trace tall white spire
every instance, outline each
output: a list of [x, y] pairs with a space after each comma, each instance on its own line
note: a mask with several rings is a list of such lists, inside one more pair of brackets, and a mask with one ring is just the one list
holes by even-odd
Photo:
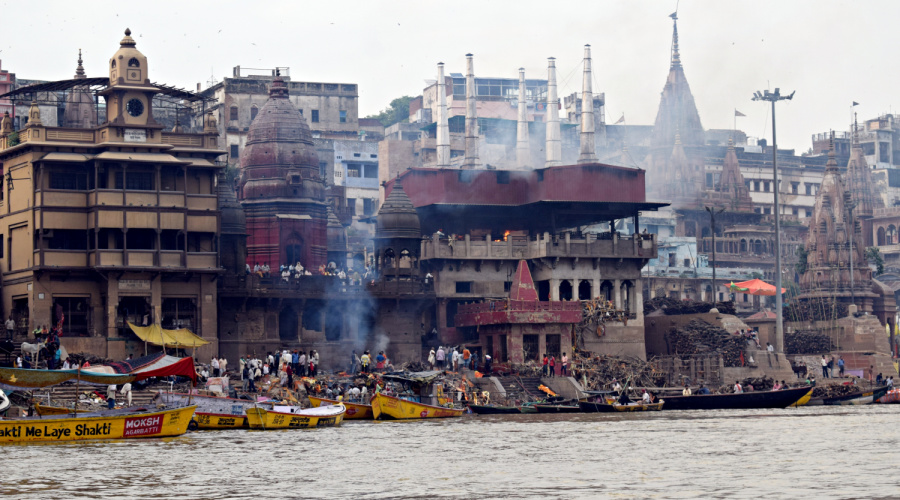
[[446, 168], [450, 166], [450, 148], [449, 129], [447, 112], [446, 89], [444, 70], [444, 65], [442, 62], [438, 64], [438, 76], [437, 89], [439, 102], [437, 126], [436, 149], [436, 166], [439, 168]]
[[594, 115], [593, 110], [592, 77], [590, 45], [585, 45], [582, 101], [581, 120], [580, 153], [578, 163], [593, 163], [598, 161], [595, 153], [594, 136]]
[[466, 54], [467, 62], [466, 87], [466, 106], [465, 129], [465, 158], [462, 168], [471, 169], [478, 168], [479, 161], [478, 150], [478, 131], [474, 73], [473, 54]]
[[525, 78], [525, 72], [524, 68], [519, 68], [519, 83], [518, 106], [517, 135], [517, 146], [516, 150], [517, 164], [518, 168], [525, 168], [529, 166], [530, 160], [530, 152], [529, 133], [527, 117], [526, 87]]
[[548, 60], [548, 86], [547, 101], [546, 140], [546, 167], [556, 166], [561, 164], [561, 143], [559, 113], [559, 105], [557, 88], [555, 58], [551, 56]]

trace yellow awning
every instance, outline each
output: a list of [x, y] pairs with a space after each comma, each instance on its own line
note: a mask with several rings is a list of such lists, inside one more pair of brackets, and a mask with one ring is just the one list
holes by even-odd
[[187, 329], [167, 330], [162, 328], [157, 324], [144, 327], [138, 326], [128, 321], [129, 326], [140, 339], [151, 344], [168, 347], [198, 347], [210, 343]]

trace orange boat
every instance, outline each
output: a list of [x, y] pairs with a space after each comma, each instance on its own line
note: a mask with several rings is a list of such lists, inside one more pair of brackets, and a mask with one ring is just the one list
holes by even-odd
[[376, 394], [372, 399], [372, 405], [373, 415], [376, 420], [411, 419], [459, 417], [465, 412], [465, 409], [460, 409], [429, 405], [382, 394]]
[[370, 420], [374, 420], [373, 408], [371, 404], [352, 403], [330, 399], [312, 396], [308, 396], [311, 407], [316, 407], [334, 405], [341, 403], [346, 407], [346, 412], [343, 419]]

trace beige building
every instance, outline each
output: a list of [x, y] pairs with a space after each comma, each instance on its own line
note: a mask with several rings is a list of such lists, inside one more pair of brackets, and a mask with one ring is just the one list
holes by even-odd
[[161, 323], [164, 328], [187, 327], [212, 343], [198, 352], [199, 356], [217, 353], [217, 295], [219, 216], [215, 175], [223, 168], [215, 161], [221, 154], [215, 120], [209, 115], [200, 133], [167, 132], [154, 118], [154, 107], [160, 97], [189, 103], [203, 100], [195, 94], [151, 83], [147, 61], [127, 29], [120, 48], [109, 61], [109, 77], [46, 83], [53, 88], [19, 89], [9, 97], [72, 85], [90, 85], [106, 102], [108, 121], [91, 128], [46, 127], [34, 103], [26, 126], [16, 132], [7, 118], [0, 129], [0, 154], [4, 175], [0, 213], [2, 288], [2, 310], [16, 319], [19, 338], [35, 327], [62, 323], [62, 344], [71, 352], [85, 352], [120, 360], [128, 353], [143, 354], [144, 346], [127, 327], [128, 320], [140, 324]]

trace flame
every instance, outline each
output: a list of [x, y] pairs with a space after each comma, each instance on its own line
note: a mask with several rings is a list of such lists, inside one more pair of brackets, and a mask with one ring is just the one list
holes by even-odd
[[508, 237], [510, 233], [509, 229], [503, 232], [503, 241], [507, 241]]

